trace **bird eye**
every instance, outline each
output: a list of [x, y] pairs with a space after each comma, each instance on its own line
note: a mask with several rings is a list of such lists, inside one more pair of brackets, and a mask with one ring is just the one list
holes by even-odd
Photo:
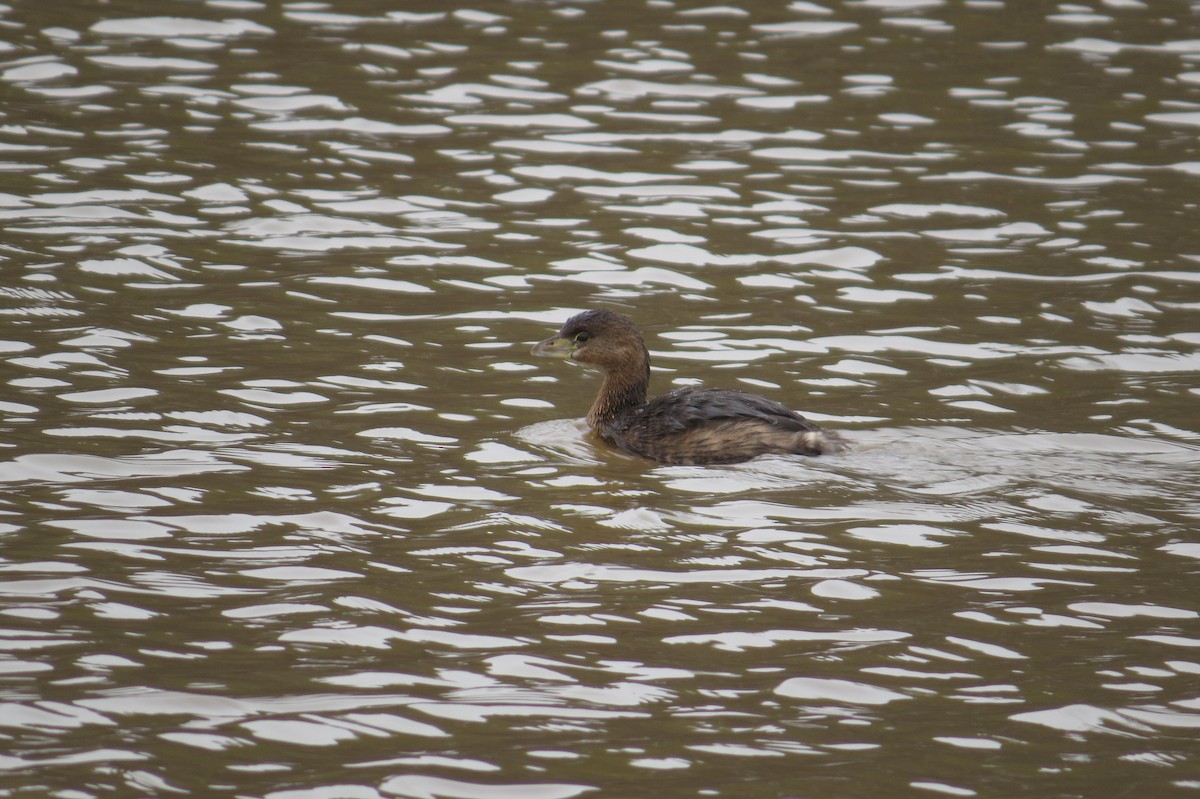
[[590, 333], [584, 331], [579, 333], [574, 337], [574, 341], [579, 344], [585, 343], [591, 338]]

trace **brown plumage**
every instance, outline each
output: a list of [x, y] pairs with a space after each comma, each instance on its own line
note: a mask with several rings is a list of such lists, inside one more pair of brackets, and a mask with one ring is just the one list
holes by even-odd
[[667, 464], [718, 464], [744, 461], [767, 453], [817, 455], [835, 452], [843, 447], [840, 436], [823, 430], [799, 414], [770, 399], [736, 390], [684, 387], [647, 401], [650, 372], [649, 354], [640, 333], [630, 318], [610, 310], [588, 310], [569, 319], [554, 336], [533, 346], [533, 354], [567, 358], [602, 370], [605, 379], [586, 419], [591, 430], [602, 439], [632, 454]]

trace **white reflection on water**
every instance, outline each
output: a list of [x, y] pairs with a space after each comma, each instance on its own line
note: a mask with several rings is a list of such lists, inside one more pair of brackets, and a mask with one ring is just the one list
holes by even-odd
[[[1099, 795], [1122, 783], [1165, 797], [1181, 791], [1196, 724], [1196, 607], [1187, 578], [1196, 561], [1195, 282], [1187, 213], [1194, 203], [1197, 74], [1185, 16], [1138, 3], [1045, 10], [887, 0], [829, 6], [505, 5], [491, 9], [283, 8], [238, 1], [137, 11], [1, 6], [0, 79], [12, 95], [1, 131], [0, 359], [9, 370], [0, 402], [0, 724], [10, 739], [0, 766], [24, 790], [326, 797], [569, 797], [589, 792], [898, 795], [913, 791], [981, 796], [1036, 772], [1041, 794]], [[611, 304], [641, 321], [656, 363], [655, 385], [741, 385], [796, 406], [854, 441], [849, 455], [814, 461], [773, 457], [731, 467], [657, 467], [606, 449], [584, 435], [578, 420], [597, 388], [592, 376], [531, 361], [527, 347], [576, 311]]]

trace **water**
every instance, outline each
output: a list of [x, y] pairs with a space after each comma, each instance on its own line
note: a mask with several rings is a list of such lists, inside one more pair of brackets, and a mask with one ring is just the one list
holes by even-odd
[[[0, 797], [230, 796], [287, 799], [575, 797], [1197, 796], [1200, 716], [1197, 571], [1200, 254], [1195, 236], [1200, 155], [1200, 7], [1194, 3], [806, 2], [729, 6], [659, 2], [441, 4], [184, 2], [63, 3], [0, 5], [0, 375]], [[527, 353], [572, 312], [617, 307], [642, 323], [655, 361], [654, 389], [697, 382], [752, 390], [786, 402], [854, 441], [850, 455], [816, 460], [770, 457], [730, 467], [657, 467], [596, 446], [577, 427], [598, 384], [592, 374]]]

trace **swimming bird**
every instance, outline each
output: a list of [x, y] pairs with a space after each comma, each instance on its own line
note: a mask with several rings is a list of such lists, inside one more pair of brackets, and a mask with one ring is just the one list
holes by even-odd
[[842, 439], [774, 400], [735, 389], [682, 387], [647, 401], [650, 378], [650, 356], [640, 332], [630, 317], [607, 309], [593, 309], [577, 314], [566, 321], [556, 334], [532, 347], [532, 354], [569, 359], [604, 372], [602, 385], [585, 419], [590, 429], [599, 438], [631, 454], [664, 464], [723, 464], [741, 462], [768, 453], [816, 456], [836, 452], [845, 447]]

